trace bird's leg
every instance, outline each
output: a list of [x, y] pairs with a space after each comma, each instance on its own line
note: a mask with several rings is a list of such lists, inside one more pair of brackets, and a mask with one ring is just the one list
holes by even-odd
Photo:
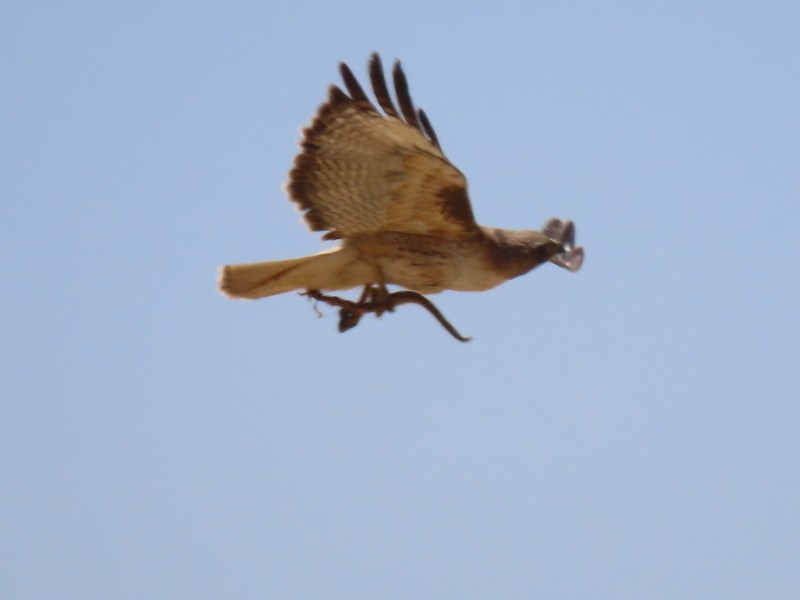
[[373, 293], [373, 284], [366, 284], [364, 287], [357, 303], [359, 305], [363, 305], [370, 301], [372, 297]]
[[365, 288], [365, 295], [368, 295], [368, 300], [364, 302], [369, 312], [374, 312], [379, 317], [385, 312], [393, 312], [394, 308], [394, 304], [392, 295], [388, 290], [385, 284], [382, 283], [377, 285], [371, 284]]

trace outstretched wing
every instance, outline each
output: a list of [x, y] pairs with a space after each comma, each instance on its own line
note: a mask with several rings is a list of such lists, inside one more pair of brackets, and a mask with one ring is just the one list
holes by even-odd
[[374, 93], [383, 114], [370, 101], [346, 64], [340, 64], [340, 71], [348, 93], [335, 86], [330, 87], [328, 100], [320, 107], [310, 126], [303, 131], [302, 150], [295, 159], [286, 187], [290, 198], [299, 205], [310, 228], [316, 231], [326, 231], [326, 240], [373, 232], [388, 231], [455, 237], [476, 232], [477, 227], [468, 198], [466, 178], [444, 155], [431, 125], [422, 109], [415, 110], [409, 94], [407, 82], [399, 61], [394, 64], [393, 80], [400, 111], [396, 109], [389, 95], [379, 57], [375, 52], [369, 62], [369, 73]]

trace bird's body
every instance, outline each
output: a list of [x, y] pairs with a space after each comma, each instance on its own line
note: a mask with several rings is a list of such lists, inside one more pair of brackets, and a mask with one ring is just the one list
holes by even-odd
[[486, 243], [466, 242], [456, 239], [449, 240], [426, 235], [386, 232], [373, 235], [364, 235], [348, 241], [345, 245], [350, 247], [376, 267], [373, 282], [393, 284], [427, 294], [437, 293], [447, 289], [462, 291], [482, 291], [499, 285], [505, 279], [486, 264], [489, 255], [486, 251]]
[[[392, 232], [356, 235], [348, 239], [339, 247], [314, 255], [288, 260], [230, 266], [226, 267], [223, 288], [229, 295], [254, 299], [300, 289], [339, 291], [371, 284], [392, 284], [426, 294], [438, 293], [445, 290], [464, 291], [484, 291], [525, 273], [563, 251], [560, 244], [548, 239], [539, 232], [521, 232], [486, 229], [474, 240], [449, 240], [426, 235]], [[499, 235], [505, 240], [502, 246], [496, 241]], [[509, 238], [517, 238], [514, 244]]]
[[223, 267], [220, 282], [221, 290], [231, 297], [259, 298], [296, 290], [344, 290], [356, 287], [393, 284], [426, 295], [446, 290], [485, 291], [549, 261], [573, 271], [580, 269], [584, 249], [574, 246], [574, 227], [570, 221], [550, 220], [542, 231], [497, 229], [477, 225], [468, 196], [466, 178], [445, 156], [424, 111], [414, 109], [402, 69], [396, 62], [393, 73], [399, 112], [390, 98], [379, 58], [374, 53], [369, 66], [370, 80], [383, 115], [370, 101], [346, 64], [339, 67], [348, 93], [331, 85], [327, 102], [321, 106], [311, 125], [306, 130], [287, 184], [288, 195], [304, 212], [305, 219], [312, 230], [325, 231], [324, 239], [342, 239], [340, 247], [302, 258]]

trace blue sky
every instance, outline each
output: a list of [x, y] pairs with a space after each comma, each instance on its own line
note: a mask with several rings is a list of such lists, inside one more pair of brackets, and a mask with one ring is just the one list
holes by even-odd
[[[0, 422], [0, 595], [4, 598], [796, 598], [800, 584], [800, 345], [797, 223], [800, 218], [800, 10], [796, 2], [375, 2], [346, 3], [4, 3], [0, 11], [0, 217], [2, 418]], [[443, 293], [434, 301], [472, 343], [454, 342], [423, 310], [408, 306], [339, 335], [333, 309], [318, 319], [307, 301], [292, 294], [249, 303], [227, 301], [214, 289], [218, 265], [299, 256], [326, 247], [303, 224], [281, 190], [299, 138], [344, 59], [362, 77], [372, 50], [403, 61], [416, 102], [427, 110], [448, 157], [468, 175], [475, 214], [484, 225], [537, 229], [550, 216], [574, 218], [588, 259], [578, 275], [548, 266], [487, 293]]]

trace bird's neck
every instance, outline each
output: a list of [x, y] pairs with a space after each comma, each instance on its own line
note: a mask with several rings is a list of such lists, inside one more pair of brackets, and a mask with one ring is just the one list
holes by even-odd
[[495, 268], [500, 271], [509, 279], [525, 274], [540, 265], [548, 261], [554, 256], [564, 251], [563, 245], [549, 238], [540, 231], [530, 230], [512, 230], [483, 227], [483, 231], [487, 238], [490, 258]]

